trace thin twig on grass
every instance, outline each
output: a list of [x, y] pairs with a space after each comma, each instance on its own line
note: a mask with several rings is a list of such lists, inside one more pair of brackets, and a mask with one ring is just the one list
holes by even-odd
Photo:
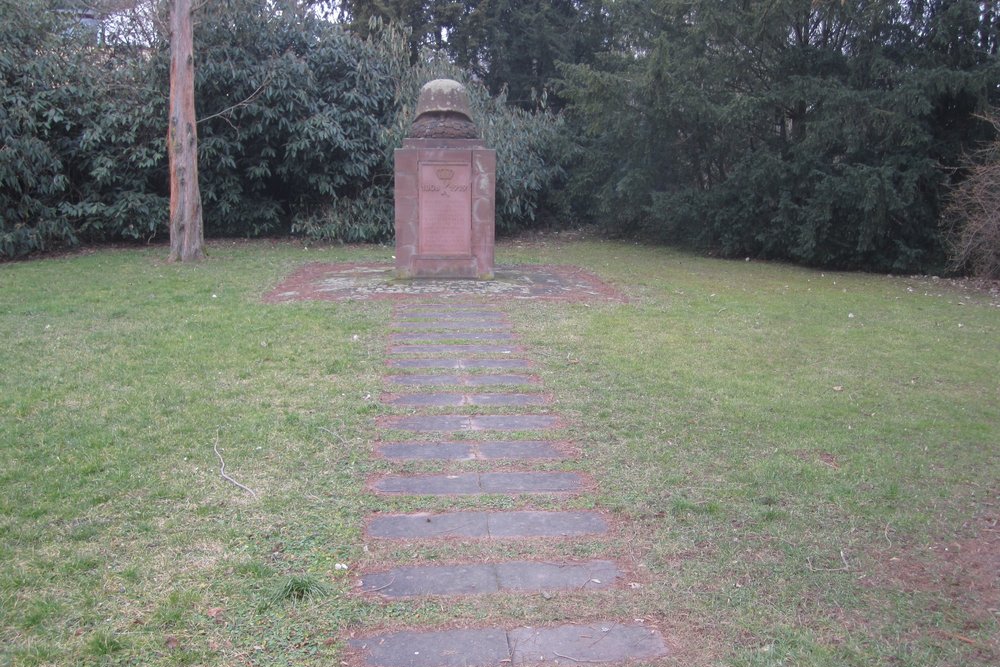
[[214, 451], [220, 462], [220, 476], [227, 481], [248, 492], [255, 498], [257, 498], [257, 493], [252, 489], [242, 484], [228, 475], [225, 471], [225, 462], [218, 448], [218, 433], [213, 446]]
[[372, 589], [366, 592], [372, 593], [381, 591], [391, 586], [395, 581], [397, 577], [393, 577], [388, 583], [382, 586]]
[[807, 558], [807, 564], [810, 570], [814, 572], [835, 572], [850, 571], [850, 566], [844, 554], [844, 550], [840, 550], [840, 556], [845, 567], [835, 568], [821, 568], [813, 566], [810, 558]]
[[347, 443], [346, 439], [341, 435], [337, 433], [330, 429], [323, 427], [319, 427], [319, 430], [323, 431], [339, 439], [342, 444], [346, 445]]
[[553, 654], [558, 657], [570, 660], [576, 663], [592, 663], [596, 664], [605, 661], [594, 660], [580, 659], [567, 655], [561, 654], [557, 652], [553, 651]]
[[970, 638], [962, 635], [941, 630], [935, 630], [934, 632], [946, 638], [957, 640], [983, 650], [990, 650], [989, 647]]

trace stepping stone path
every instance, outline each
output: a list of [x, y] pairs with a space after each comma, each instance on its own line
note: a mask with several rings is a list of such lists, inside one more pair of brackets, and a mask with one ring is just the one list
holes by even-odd
[[[368, 479], [371, 492], [388, 497], [501, 495], [515, 498], [539, 493], [557, 499], [585, 493], [593, 487], [590, 478], [578, 472], [531, 470], [533, 462], [571, 459], [575, 448], [555, 437], [563, 421], [546, 410], [553, 397], [543, 391], [504, 311], [479, 303], [421, 303], [396, 306], [388, 350], [391, 372], [384, 379], [393, 392], [382, 394], [383, 403], [408, 412], [377, 419], [378, 427], [414, 435], [377, 444], [377, 454], [392, 462], [426, 462], [501, 461], [520, 468], [480, 472], [380, 475]], [[518, 667], [531, 665], [614, 664], [654, 660], [668, 655], [667, 645], [657, 630], [629, 620], [612, 619], [538, 627], [509, 626], [387, 631], [348, 642], [355, 661], [368, 667]], [[557, 594], [568, 591], [604, 591], [601, 595], [621, 595], [622, 570], [613, 560], [505, 561], [491, 558], [484, 562], [402, 564], [360, 574], [359, 593], [381, 600], [505, 594]], [[604, 512], [588, 510], [543, 511], [525, 510], [454, 511], [371, 515], [365, 525], [368, 539], [409, 543], [455, 539], [494, 542], [545, 538], [547, 542], [609, 539], [611, 524]], [[466, 407], [470, 414], [439, 414], [441, 408]], [[458, 433], [485, 432], [485, 439], [461, 440]], [[499, 388], [518, 387], [521, 391], [495, 391]]]

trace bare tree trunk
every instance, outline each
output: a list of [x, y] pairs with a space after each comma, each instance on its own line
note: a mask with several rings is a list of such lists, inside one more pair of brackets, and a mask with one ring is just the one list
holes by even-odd
[[205, 258], [201, 199], [198, 178], [197, 139], [194, 90], [193, 30], [191, 0], [171, 0], [170, 23], [170, 44], [171, 50], [169, 120], [167, 141], [168, 145], [170, 182], [170, 250], [169, 261], [197, 261]]

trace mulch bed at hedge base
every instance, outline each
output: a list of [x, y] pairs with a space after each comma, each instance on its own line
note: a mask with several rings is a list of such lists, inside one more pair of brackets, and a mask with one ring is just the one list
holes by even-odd
[[395, 280], [393, 266], [387, 263], [310, 263], [299, 268], [263, 298], [266, 303], [276, 303], [309, 300], [343, 301], [352, 300], [371, 300], [439, 297], [443, 299], [478, 297], [500, 297], [508, 299], [535, 299], [580, 302], [585, 301], [626, 301], [624, 295], [592, 273], [574, 266], [546, 265], [497, 266], [494, 280], [439, 280], [433, 279]]

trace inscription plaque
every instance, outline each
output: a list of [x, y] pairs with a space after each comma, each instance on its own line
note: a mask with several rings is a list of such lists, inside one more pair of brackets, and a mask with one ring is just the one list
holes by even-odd
[[454, 256], [471, 256], [471, 163], [420, 162], [419, 171], [419, 217], [421, 222], [418, 234], [418, 250], [421, 255]]

